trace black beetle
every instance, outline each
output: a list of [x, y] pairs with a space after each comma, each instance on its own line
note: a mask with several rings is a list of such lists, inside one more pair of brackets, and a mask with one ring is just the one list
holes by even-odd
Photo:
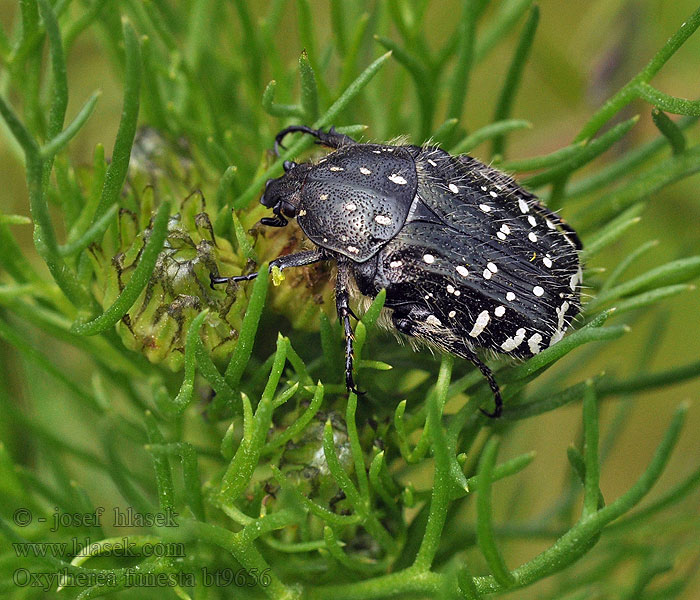
[[[502, 413], [501, 393], [491, 371], [475, 353], [480, 348], [520, 358], [530, 357], [559, 340], [580, 308], [580, 240], [572, 228], [508, 176], [466, 155], [453, 156], [435, 146], [391, 145], [360, 143], [332, 128], [327, 132], [303, 126], [290, 126], [275, 136], [276, 151], [288, 133], [301, 132], [314, 136], [320, 144], [336, 150], [315, 163], [284, 162], [285, 175], [268, 181], [260, 202], [273, 211], [274, 217], [261, 219], [263, 225], [282, 227], [293, 217], [317, 249], [279, 257], [269, 264], [281, 269], [330, 260], [337, 263], [336, 302], [338, 316], [343, 321], [346, 343], [345, 379], [348, 390], [357, 391], [353, 382], [352, 331], [350, 320], [349, 292], [352, 279], [362, 295], [372, 298], [386, 288], [386, 305], [396, 330], [471, 361], [486, 376], [495, 397], [495, 410], [488, 416], [497, 417]], [[253, 279], [258, 273], [232, 277], [211, 276], [211, 285]]]

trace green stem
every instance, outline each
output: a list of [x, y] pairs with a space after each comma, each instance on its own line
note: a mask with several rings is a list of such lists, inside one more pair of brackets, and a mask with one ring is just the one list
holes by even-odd
[[640, 85], [648, 82], [695, 31], [700, 25], [700, 7], [683, 24], [649, 62], [641, 72], [626, 84], [595, 113], [576, 137], [575, 142], [591, 138], [599, 129], [626, 105], [640, 95]]
[[[530, 561], [512, 571], [516, 587], [523, 587], [559, 571], [573, 562], [589, 549], [585, 542], [592, 539], [608, 524], [635, 506], [648, 492], [660, 476], [678, 439], [688, 406], [682, 405], [676, 412], [668, 429], [661, 443], [657, 449], [647, 469], [634, 485], [624, 494], [612, 503], [589, 516], [583, 518], [549, 548]], [[492, 577], [477, 577], [474, 582], [481, 593], [491, 593], [506, 589], [498, 582]]]
[[99, 316], [87, 322], [76, 322], [71, 329], [72, 332], [81, 335], [94, 335], [105, 331], [116, 324], [129, 310], [148, 283], [155, 267], [159, 255], [167, 235], [167, 226], [170, 213], [170, 204], [167, 200], [159, 208], [154, 220], [153, 227], [147, 243], [142, 251], [140, 260], [129, 281], [112, 305]]
[[140, 103], [141, 71], [141, 56], [139, 44], [135, 31], [128, 20], [124, 19], [122, 24], [124, 45], [126, 58], [125, 79], [122, 114], [112, 154], [112, 158], [107, 171], [99, 203], [93, 217], [93, 223], [99, 219], [109, 207], [117, 202], [127, 174], [133, 142], [136, 130]]

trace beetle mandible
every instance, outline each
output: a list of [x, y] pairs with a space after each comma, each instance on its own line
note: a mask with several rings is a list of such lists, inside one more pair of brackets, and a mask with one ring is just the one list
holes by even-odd
[[[350, 317], [356, 318], [349, 305], [352, 279], [361, 294], [371, 299], [386, 288], [385, 308], [390, 310], [392, 323], [399, 332], [471, 361], [486, 378], [494, 395], [495, 409], [486, 415], [497, 418], [502, 412], [502, 395], [492, 372], [477, 354], [477, 348], [525, 359], [558, 341], [580, 309], [581, 269], [579, 255], [582, 245], [574, 229], [510, 177], [466, 155], [453, 156], [436, 146], [392, 145], [360, 143], [332, 128], [327, 132], [303, 126], [289, 126], [275, 137], [276, 153], [287, 133], [300, 132], [313, 136], [321, 144], [334, 150], [316, 163], [284, 162], [285, 175], [268, 181], [260, 202], [275, 215], [261, 219], [263, 225], [284, 228], [293, 217], [317, 249], [282, 256], [269, 263], [281, 269], [313, 264], [319, 261], [335, 261], [337, 268], [335, 295], [338, 318], [342, 321], [345, 338], [345, 378], [347, 389], [356, 392], [353, 376], [353, 333]], [[210, 276], [212, 285], [253, 279], [258, 273], [231, 277]]]

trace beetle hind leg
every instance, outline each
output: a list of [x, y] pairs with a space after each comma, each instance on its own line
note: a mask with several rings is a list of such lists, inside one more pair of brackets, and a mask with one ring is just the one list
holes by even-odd
[[493, 393], [495, 406], [493, 411], [489, 412], [483, 408], [479, 410], [486, 416], [490, 418], [498, 418], [501, 416], [503, 409], [503, 402], [499, 386], [494, 377], [493, 373], [489, 367], [479, 359], [473, 351], [470, 351], [471, 355], [465, 357], [479, 369], [486, 379]]
[[[493, 412], [489, 412], [480, 407], [481, 412], [489, 418], [497, 418], [501, 416], [503, 408], [503, 403], [500, 389], [491, 370], [467, 344], [461, 343], [457, 344], [450, 340], [450, 335], [443, 335], [450, 332], [440, 327], [439, 320], [426, 309], [416, 306], [395, 308], [392, 317], [392, 321], [397, 330], [403, 334], [430, 342], [445, 350], [468, 360], [479, 369], [487, 381], [493, 393], [495, 405]], [[431, 322], [431, 318], [436, 320]]]

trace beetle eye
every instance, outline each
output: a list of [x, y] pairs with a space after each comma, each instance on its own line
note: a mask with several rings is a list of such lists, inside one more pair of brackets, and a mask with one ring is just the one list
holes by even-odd
[[[268, 208], [272, 208], [276, 203], [273, 197], [275, 194], [270, 192], [269, 188], [272, 181], [275, 180], [271, 179], [266, 182], [265, 187], [265, 191], [260, 199], [260, 203], [264, 206]], [[271, 191], [274, 192], [274, 190]]]

